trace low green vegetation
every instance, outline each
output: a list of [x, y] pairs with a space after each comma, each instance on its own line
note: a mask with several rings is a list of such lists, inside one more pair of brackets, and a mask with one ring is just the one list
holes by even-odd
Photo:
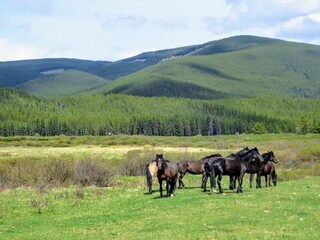
[[145, 165], [154, 159], [156, 153], [163, 153], [166, 159], [176, 162], [187, 159], [196, 160], [215, 153], [219, 153], [225, 156], [236, 152], [245, 146], [258, 148], [261, 154], [273, 150], [280, 163], [276, 167], [280, 181], [296, 179], [306, 176], [315, 176], [320, 175], [320, 140], [317, 134], [298, 135], [294, 134], [263, 134], [257, 135], [211, 136], [178, 137], [132, 136], [109, 136], [105, 137], [87, 136], [70, 137], [66, 136], [54, 137], [0, 137], [0, 189], [9, 189], [21, 187], [46, 188], [77, 185], [84, 186], [90, 185], [103, 186], [118, 186], [117, 176], [141, 176], [145, 174]]
[[187, 188], [183, 190], [176, 190], [175, 196], [169, 199], [165, 198], [159, 199], [159, 192], [148, 195], [143, 183], [144, 179], [135, 177], [122, 179], [122, 186], [114, 188], [66, 188], [52, 189], [42, 192], [38, 190], [22, 189], [0, 192], [0, 239], [7, 239], [104, 239], [156, 239], [163, 238], [186, 239], [311, 239], [317, 239], [319, 235], [319, 219], [318, 215], [319, 203], [319, 177], [307, 178], [281, 182], [276, 187], [257, 189], [249, 189], [247, 181], [245, 184], [244, 193], [240, 194], [227, 190], [227, 184], [224, 184], [225, 194], [217, 194], [212, 196], [208, 193], [203, 193], [199, 187], [199, 179], [189, 176], [186, 179]]
[[[66, 136], [44, 137], [36, 136], [0, 137], [0, 239], [154, 239], [163, 238], [192, 239], [317, 239], [319, 235], [318, 225], [320, 224], [318, 216], [319, 203], [320, 141], [318, 134], [260, 134], [258, 135], [239, 135], [176, 137], [115, 135], [109, 136]], [[261, 153], [273, 150], [279, 162], [276, 166], [278, 177], [278, 185], [266, 188], [262, 183], [262, 189], [249, 188], [248, 176], [244, 181], [244, 193], [240, 194], [228, 189], [229, 177], [223, 177], [224, 194], [216, 194], [204, 193], [200, 187], [201, 175], [186, 175], [184, 179], [186, 189], [177, 189], [173, 198], [159, 198], [158, 185], [155, 179], [152, 195], [147, 194], [144, 175], [145, 165], [153, 159], [156, 153], [163, 153], [166, 158], [174, 162], [186, 159], [195, 160], [219, 151], [224, 156], [237, 151], [245, 146], [258, 147]]]

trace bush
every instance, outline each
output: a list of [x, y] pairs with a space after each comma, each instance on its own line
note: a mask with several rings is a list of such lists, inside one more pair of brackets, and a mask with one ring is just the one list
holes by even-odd
[[79, 185], [84, 186], [89, 186], [94, 185], [99, 187], [103, 187], [110, 186], [112, 179], [113, 174], [110, 168], [106, 162], [99, 161], [95, 160], [87, 159], [86, 160], [82, 160], [77, 163], [75, 167], [74, 176], [74, 182]]
[[119, 171], [120, 175], [129, 176], [144, 176], [145, 172], [146, 164], [150, 163], [154, 158], [155, 156], [155, 152], [147, 150], [132, 150], [127, 153], [126, 158], [123, 163], [120, 167]]
[[71, 162], [66, 160], [58, 159], [55, 159], [47, 161], [43, 164], [43, 171], [42, 184], [49, 184], [57, 187], [58, 186], [65, 186], [69, 185], [72, 181], [73, 171], [73, 166]]
[[256, 122], [252, 130], [254, 134], [263, 134], [267, 133], [267, 130], [264, 123], [262, 122]]

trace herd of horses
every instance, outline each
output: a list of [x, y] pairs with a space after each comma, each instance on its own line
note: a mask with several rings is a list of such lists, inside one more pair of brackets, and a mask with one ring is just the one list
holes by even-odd
[[[271, 186], [271, 179], [275, 187], [277, 182], [277, 175], [275, 169], [274, 163], [279, 163], [272, 150], [261, 155], [256, 147], [251, 149], [245, 147], [238, 152], [223, 158], [219, 153], [215, 154], [196, 160], [183, 160], [177, 163], [173, 163], [163, 158], [163, 154], [157, 154], [154, 160], [150, 163], [146, 165], [146, 175], [148, 190], [150, 194], [153, 193], [152, 188], [152, 183], [155, 178], [158, 178], [159, 185], [160, 197], [163, 197], [162, 181], [166, 181], [166, 187], [167, 197], [171, 197], [176, 189], [177, 181], [179, 181], [179, 188], [184, 188], [185, 186], [182, 180], [186, 173], [195, 174], [202, 174], [202, 182], [201, 186], [206, 193], [207, 189], [207, 180], [210, 179], [210, 190], [212, 194], [215, 193], [216, 185], [218, 182], [219, 192], [224, 193], [221, 184], [222, 176], [227, 174], [230, 178], [229, 189], [232, 190], [236, 189], [238, 194], [243, 192], [242, 186], [244, 174], [249, 172], [250, 176], [250, 188], [252, 188], [252, 183], [254, 178], [254, 174], [257, 174], [256, 181], [256, 187], [261, 189], [261, 176], [265, 176], [266, 187]], [[238, 182], [237, 189], [236, 186], [236, 182]]]

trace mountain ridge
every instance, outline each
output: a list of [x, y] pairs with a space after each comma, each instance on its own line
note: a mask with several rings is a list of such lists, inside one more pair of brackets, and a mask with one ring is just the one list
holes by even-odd
[[[291, 42], [269, 38], [246, 35], [241, 35], [190, 46], [147, 52], [114, 62], [71, 59], [47, 59], [6, 62], [0, 62], [0, 86], [15, 87], [28, 85], [41, 77], [44, 72], [61, 70], [76, 70], [97, 76], [106, 81], [104, 85], [102, 81], [101, 87], [95, 86], [96, 90], [92, 91], [90, 85], [86, 88], [89, 92], [106, 94], [115, 93], [121, 93], [140, 96], [167, 96], [184, 97], [209, 99], [218, 97], [252, 97], [263, 94], [273, 94], [294, 97], [320, 97], [319, 81], [320, 77], [320, 46], [308, 44]], [[44, 90], [38, 89], [38, 92], [43, 92], [51, 85], [43, 86]], [[33, 84], [33, 88], [37, 88], [37, 84]], [[168, 91], [167, 83], [172, 91]], [[107, 80], [112, 80], [109, 84]], [[74, 93], [65, 93], [69, 95]]]

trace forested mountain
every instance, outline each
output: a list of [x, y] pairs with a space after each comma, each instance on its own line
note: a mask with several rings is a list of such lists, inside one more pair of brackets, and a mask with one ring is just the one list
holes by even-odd
[[305, 133], [310, 132], [320, 133], [320, 46], [249, 36], [239, 36], [194, 46], [145, 53], [116, 62], [91, 61], [72, 59], [53, 59], [31, 60], [0, 63], [0, 85], [20, 88], [25, 91], [9, 88], [0, 88], [0, 136], [31, 135], [89, 135], [131, 134], [182, 136], [230, 134], [240, 133], [287, 132]]
[[[106, 84], [97, 92], [106, 94], [113, 93], [118, 93], [141, 96], [161, 96], [212, 99], [235, 97], [249, 97], [271, 95], [319, 98], [320, 94], [320, 47], [315, 45], [296, 43], [273, 39], [251, 36], [238, 36], [197, 45], [151, 52], [143, 53], [133, 57], [114, 62], [77, 60], [78, 59], [51, 59], [16, 61], [0, 63], [0, 86], [30, 86], [22, 89], [34, 94], [45, 92], [43, 84], [35, 84], [49, 79], [43, 77], [43, 73], [62, 70], [76, 70], [96, 75], [104, 79], [114, 80], [111, 84]], [[55, 80], [47, 87], [58, 89], [68, 89], [68, 84], [72, 78], [78, 78], [77, 73], [72, 77], [69, 73], [65, 88], [62, 81], [55, 82], [58, 86], [54, 86]], [[74, 92], [62, 91], [55, 94], [49, 94], [46, 96], [57, 96], [74, 94]], [[87, 87], [82, 86], [82, 90], [93, 89], [89, 80]]]
[[94, 135], [127, 134], [161, 135], [174, 136], [212, 135], [242, 133], [285, 132], [297, 132], [302, 133], [313, 132], [320, 133], [320, 114], [319, 110], [320, 99], [292, 98], [271, 97], [245, 98], [239, 99], [235, 98], [214, 100], [200, 100], [184, 98], [155, 97], [151, 98], [113, 94], [107, 95], [81, 95], [69, 97], [51, 98], [41, 98], [32, 96], [18, 90], [0, 88], [0, 136], [33, 135], [53, 136], [62, 134], [69, 135]]
[[236, 97], [277, 96], [299, 97], [320, 98], [320, 50], [319, 46], [246, 36], [227, 39], [218, 45], [209, 45], [193, 55], [177, 58], [163, 62], [116, 80], [99, 90], [104, 93], [121, 93], [139, 96], [162, 96], [210, 99]]

